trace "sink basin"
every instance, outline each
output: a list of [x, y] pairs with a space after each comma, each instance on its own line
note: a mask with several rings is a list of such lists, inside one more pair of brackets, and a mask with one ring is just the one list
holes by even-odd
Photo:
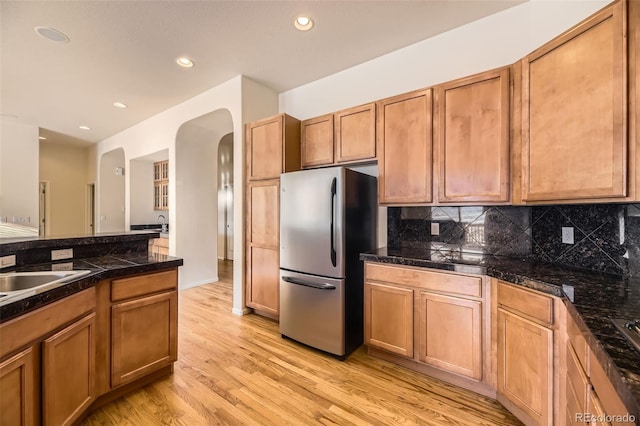
[[34, 294], [48, 290], [71, 280], [92, 272], [88, 270], [73, 270], [71, 271], [52, 271], [30, 272], [20, 272], [4, 273], [0, 274], [0, 302], [3, 303], [25, 293]]

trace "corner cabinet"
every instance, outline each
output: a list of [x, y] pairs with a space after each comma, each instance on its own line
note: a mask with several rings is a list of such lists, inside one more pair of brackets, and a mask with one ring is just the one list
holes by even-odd
[[300, 121], [285, 114], [276, 116], [246, 125], [246, 159], [247, 179], [245, 187], [245, 230], [246, 242], [245, 246], [246, 278], [245, 304], [260, 313], [275, 319], [279, 314], [279, 193], [280, 189], [279, 180], [281, 173], [300, 170]]
[[433, 151], [432, 128], [432, 88], [409, 93], [378, 101], [377, 146], [379, 175], [378, 180], [378, 198], [380, 204], [393, 205], [431, 203], [433, 199], [432, 192], [432, 167]]
[[554, 311], [561, 302], [541, 293], [521, 288], [502, 282], [498, 282], [497, 309], [497, 358], [498, 400], [526, 424], [545, 425], [553, 425], [554, 413], [554, 399], [558, 397], [554, 391], [558, 387], [554, 381], [556, 345], [554, 331], [557, 325], [557, 315]]
[[437, 124], [437, 143], [439, 174], [438, 203], [507, 203], [510, 199], [510, 68], [505, 67], [436, 86]]
[[628, 94], [626, 2], [619, 1], [610, 5], [531, 54], [522, 60], [522, 199], [527, 202], [572, 200], [613, 201], [628, 196], [628, 171], [627, 104]]

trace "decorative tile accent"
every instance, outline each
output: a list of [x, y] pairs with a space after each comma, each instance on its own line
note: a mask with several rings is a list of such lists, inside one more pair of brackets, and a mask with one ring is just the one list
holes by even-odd
[[[640, 276], [640, 204], [593, 204], [583, 205], [462, 207], [401, 207], [388, 209], [388, 245], [393, 248], [420, 248], [439, 251], [449, 257], [456, 253], [478, 253], [536, 260], [601, 272], [634, 276]], [[574, 244], [562, 244], [561, 227], [574, 227]], [[440, 227], [440, 235], [431, 235], [431, 225], [435, 221]]]

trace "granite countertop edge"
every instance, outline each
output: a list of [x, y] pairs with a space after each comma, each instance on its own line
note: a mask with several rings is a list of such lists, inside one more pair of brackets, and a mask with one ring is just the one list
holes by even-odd
[[[182, 266], [184, 259], [163, 255], [145, 254], [138, 254], [112, 255], [95, 258], [75, 260], [74, 269], [91, 270], [89, 274], [67, 282], [50, 290], [16, 300], [0, 307], [0, 324], [86, 289], [93, 287], [99, 282], [106, 279], [112, 279], [142, 273], [152, 272]], [[16, 271], [21, 272], [55, 270], [56, 263], [23, 266]]]
[[[393, 254], [381, 253], [383, 249], [360, 254], [360, 260], [381, 263], [438, 269], [455, 272], [483, 275], [502, 280], [509, 283], [545, 293], [561, 298], [569, 313], [583, 333], [589, 346], [604, 369], [619, 395], [627, 407], [637, 418], [640, 414], [640, 364], [634, 368], [629, 369], [624, 366], [619, 353], [611, 353], [607, 345], [602, 342], [603, 338], [591, 329], [581, 313], [586, 307], [574, 304], [566, 293], [567, 288], [560, 284], [557, 274], [548, 282], [543, 279], [510, 269], [509, 266], [495, 266], [482, 261], [475, 264], [466, 264], [448, 260], [433, 260], [424, 258], [425, 251], [418, 250], [415, 258], [408, 254], [412, 250], [406, 250], [401, 254]], [[613, 327], [611, 336], [629, 354], [638, 353]], [[528, 260], [510, 259], [516, 266], [527, 265]], [[571, 277], [571, 270], [567, 270], [566, 275]], [[600, 308], [595, 310], [605, 311], [607, 309]]]

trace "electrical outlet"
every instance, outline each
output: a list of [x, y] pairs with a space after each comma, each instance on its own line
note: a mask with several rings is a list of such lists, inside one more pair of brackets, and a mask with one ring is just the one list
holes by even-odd
[[53, 250], [51, 252], [51, 259], [52, 261], [56, 260], [60, 260], [73, 258], [73, 250], [74, 249], [70, 248], [69, 249]]
[[431, 235], [435, 236], [439, 235], [440, 231], [439, 230], [439, 223], [437, 222], [432, 222], [431, 225]]
[[14, 255], [7, 255], [9, 256], [4, 256], [0, 257], [0, 268], [10, 267], [11, 266], [15, 266], [16, 264], [16, 256]]
[[562, 243], [567, 244], [574, 244], [574, 228], [572, 227], [562, 227]]
[[52, 265], [52, 271], [69, 271], [73, 270], [73, 262], [66, 262], [64, 263], [60, 263]]

